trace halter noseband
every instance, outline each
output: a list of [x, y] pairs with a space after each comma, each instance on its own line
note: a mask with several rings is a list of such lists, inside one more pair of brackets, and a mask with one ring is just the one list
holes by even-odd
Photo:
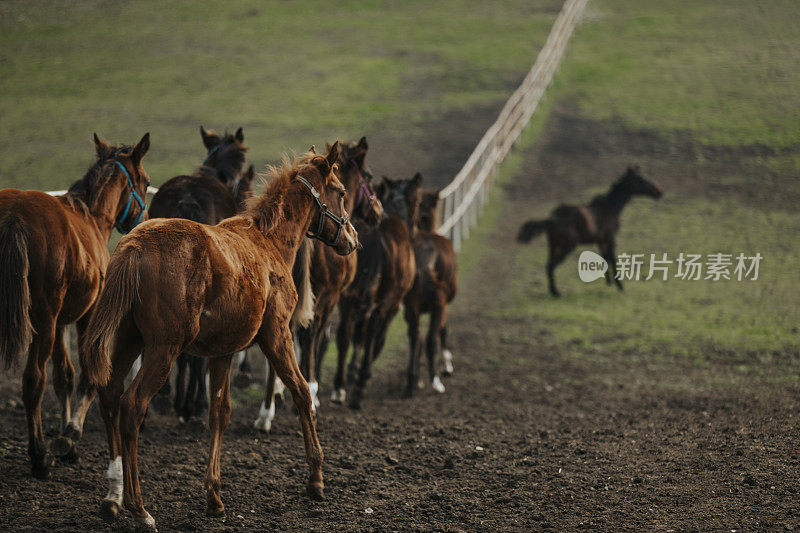
[[[312, 233], [311, 231], [307, 232], [308, 237], [317, 239], [329, 246], [335, 247], [339, 244], [344, 226], [349, 222], [349, 216], [345, 211], [342, 218], [329, 211], [325, 203], [322, 202], [320, 194], [311, 183], [301, 176], [298, 175], [297, 178], [310, 192], [320, 212], [318, 225], [316, 231]], [[322, 235], [325, 219], [326, 217], [331, 219], [337, 227], [336, 237], [331, 241], [326, 240]]]
[[121, 233], [125, 234], [128, 232], [123, 229], [122, 225], [128, 214], [133, 200], [135, 199], [140, 208], [140, 213], [134, 225], [134, 227], [140, 223], [147, 207], [147, 205], [135, 190], [131, 177], [125, 166], [118, 161], [115, 161], [127, 178], [127, 183], [130, 190], [129, 197], [125, 208], [115, 223], [116, 229]]

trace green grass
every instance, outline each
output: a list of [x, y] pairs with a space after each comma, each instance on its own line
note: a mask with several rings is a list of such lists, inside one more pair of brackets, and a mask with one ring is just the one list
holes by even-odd
[[[623, 294], [599, 281], [584, 285], [577, 276], [577, 252], [569, 257], [555, 275], [564, 296], [558, 300], [548, 296], [544, 271], [547, 251], [544, 237], [530, 246], [518, 246], [510, 259], [513, 276], [506, 281], [494, 311], [499, 317], [525, 318], [543, 335], [536, 339], [579, 357], [608, 357], [620, 353], [633, 364], [647, 365], [656, 354], [685, 359], [702, 369], [720, 363], [747, 377], [771, 371], [771, 379], [797, 381], [800, 315], [800, 250], [796, 237], [800, 231], [796, 210], [787, 212], [722, 191], [703, 196], [675, 188], [656, 205], [649, 199], [636, 199], [623, 214], [617, 253], [668, 253], [673, 260], [681, 253], [760, 253], [763, 257], [758, 281], [629, 281]], [[580, 118], [609, 119], [633, 130], [644, 129], [663, 136], [665, 155], [679, 136], [698, 145], [764, 146], [775, 155], [743, 156], [749, 169], [731, 169], [726, 181], [733, 183], [760, 179], [760, 173], [777, 173], [787, 191], [797, 192], [800, 159], [795, 152], [800, 140], [800, 52], [800, 34], [796, 33], [797, 3], [776, 1], [765, 7], [742, 1], [665, 3], [653, 1], [595, 0], [589, 4], [587, 20], [578, 29], [547, 99], [574, 105]], [[473, 234], [460, 256], [462, 266], [475, 264], [490, 241], [491, 227], [485, 227]], [[505, 199], [495, 194], [481, 223], [489, 225], [507, 207]], [[704, 166], [716, 161], [674, 162], [676, 169], [694, 166], [702, 177]], [[519, 166], [518, 153], [504, 164], [504, 172], [514, 173]], [[585, 200], [602, 190], [575, 191], [572, 200]], [[538, 204], [531, 216], [545, 216], [554, 205]], [[540, 110], [537, 121], [546, 120], [547, 108]]]
[[61, 188], [80, 176], [92, 159], [91, 134], [95, 131], [112, 141], [133, 143], [148, 129], [154, 142], [145, 164], [155, 184], [196, 167], [204, 155], [197, 127], [243, 126], [254, 163], [277, 160], [285, 149], [301, 151], [337, 137], [350, 138], [386, 130], [414, 139], [430, 121], [449, 112], [504, 100], [532, 63], [553, 22], [556, 12], [535, 2], [507, 0], [490, 4], [460, 0], [437, 2], [293, 2], [242, 0], [227, 2], [150, 2], [52, 2], [41, 4], [13, 0], [0, 5], [0, 116], [4, 125], [0, 134], [0, 185], [28, 188]]

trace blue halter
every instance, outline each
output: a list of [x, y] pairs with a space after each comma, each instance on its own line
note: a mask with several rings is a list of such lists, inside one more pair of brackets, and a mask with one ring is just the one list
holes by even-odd
[[140, 208], [140, 214], [136, 221], [135, 226], [139, 224], [147, 207], [147, 205], [135, 190], [131, 177], [125, 166], [118, 161], [114, 161], [121, 169], [126, 176], [128, 185], [130, 189], [129, 197], [126, 206], [124, 210], [115, 223], [115, 227], [119, 232], [124, 234], [128, 232], [123, 229], [122, 224], [126, 218], [130, 209], [133, 200], [135, 199]]

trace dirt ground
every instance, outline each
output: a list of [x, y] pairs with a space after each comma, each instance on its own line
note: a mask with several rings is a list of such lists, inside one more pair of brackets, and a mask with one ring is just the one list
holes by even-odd
[[[666, 373], [712, 372], [729, 364], [725, 354], [710, 354], [710, 366], [699, 368], [663, 353], [644, 366], [622, 353], [609, 357], [571, 358], [569, 347], [547, 343], [547, 326], [491, 313], [493, 298], [512, 271], [506, 260], [518, 225], [532, 210], [575, 196], [574, 191], [604, 183], [633, 158], [662, 177], [675, 176], [663, 186], [703, 188], [687, 174], [692, 145], [666, 145], [655, 136], [581, 118], [567, 104], [556, 105], [540, 140], [526, 152], [522, 172], [504, 191], [508, 203], [476, 267], [463, 281], [450, 318], [450, 341], [455, 356], [456, 374], [445, 382], [448, 392], [442, 396], [425, 389], [411, 401], [400, 398], [406, 346], [387, 351], [370, 384], [362, 412], [329, 404], [330, 375], [323, 376], [318, 428], [325, 454], [326, 501], [312, 502], [302, 494], [306, 475], [299, 425], [290, 411], [281, 410], [271, 434], [265, 436], [251, 428], [259, 403], [254, 399], [235, 409], [222, 449], [223, 499], [228, 510], [224, 521], [205, 518], [202, 486], [207, 452], [207, 430], [201, 426], [182, 427], [174, 418], [151, 414], [140, 440], [139, 452], [143, 498], [161, 531], [230, 530], [342, 531], [614, 530], [703, 531], [793, 530], [800, 527], [800, 503], [796, 482], [798, 470], [797, 390], [753, 382], [742, 388], [675, 392], [659, 378]], [[50, 481], [40, 482], [28, 475], [26, 431], [17, 373], [4, 374], [0, 388], [0, 531], [129, 530], [134, 524], [126, 517], [106, 526], [96, 513], [105, 489], [105, 438], [96, 409], [89, 413], [79, 464], [57, 462]], [[57, 421], [54, 396], [48, 388], [45, 406], [48, 439], [56, 435]], [[466, 153], [451, 156], [456, 167]]]

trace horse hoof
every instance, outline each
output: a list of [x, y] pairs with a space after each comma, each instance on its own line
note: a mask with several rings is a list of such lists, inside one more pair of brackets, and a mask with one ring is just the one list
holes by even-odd
[[216, 507], [206, 507], [206, 516], [213, 518], [221, 518], [225, 516], [225, 508], [224, 504], [220, 504], [220, 506]]
[[352, 391], [348, 405], [349, 408], [356, 410], [360, 409], [361, 405], [361, 401], [363, 398], [363, 390], [357, 387]]
[[248, 373], [241, 372], [233, 378], [232, 384], [237, 388], [242, 389], [247, 388], [251, 385], [252, 381], [252, 376]]
[[334, 390], [331, 394], [331, 399], [332, 403], [339, 404], [341, 405], [345, 402], [347, 394], [344, 388]]
[[78, 458], [75, 442], [69, 437], [65, 436], [61, 436], [51, 443], [51, 452], [58, 458], [71, 462], [76, 462]]
[[443, 375], [448, 377], [452, 375], [454, 370], [452, 360], [453, 356], [451, 350], [444, 350], [443, 353], [444, 364]]
[[156, 523], [153, 517], [146, 511], [144, 517], [133, 516], [137, 524], [136, 531], [145, 531], [149, 533], [157, 533]]
[[321, 485], [308, 485], [307, 490], [308, 494], [310, 498], [316, 501], [320, 501], [324, 500], [324, 487]]
[[257, 430], [268, 434], [271, 430], [271, 420], [265, 418], [259, 417], [254, 423], [254, 428]]
[[120, 505], [116, 501], [110, 500], [105, 500], [101, 503], [100, 510], [100, 515], [103, 520], [107, 522], [113, 522], [120, 515], [121, 511]]
[[54, 465], [54, 459], [51, 454], [47, 453], [40, 461], [34, 461], [32, 465], [32, 474], [35, 478], [40, 480], [44, 480], [48, 479], [50, 472], [51, 467]]
[[440, 394], [445, 392], [445, 387], [438, 376], [435, 376], [433, 380], [432, 381], [432, 388], [435, 392], [440, 393]]

